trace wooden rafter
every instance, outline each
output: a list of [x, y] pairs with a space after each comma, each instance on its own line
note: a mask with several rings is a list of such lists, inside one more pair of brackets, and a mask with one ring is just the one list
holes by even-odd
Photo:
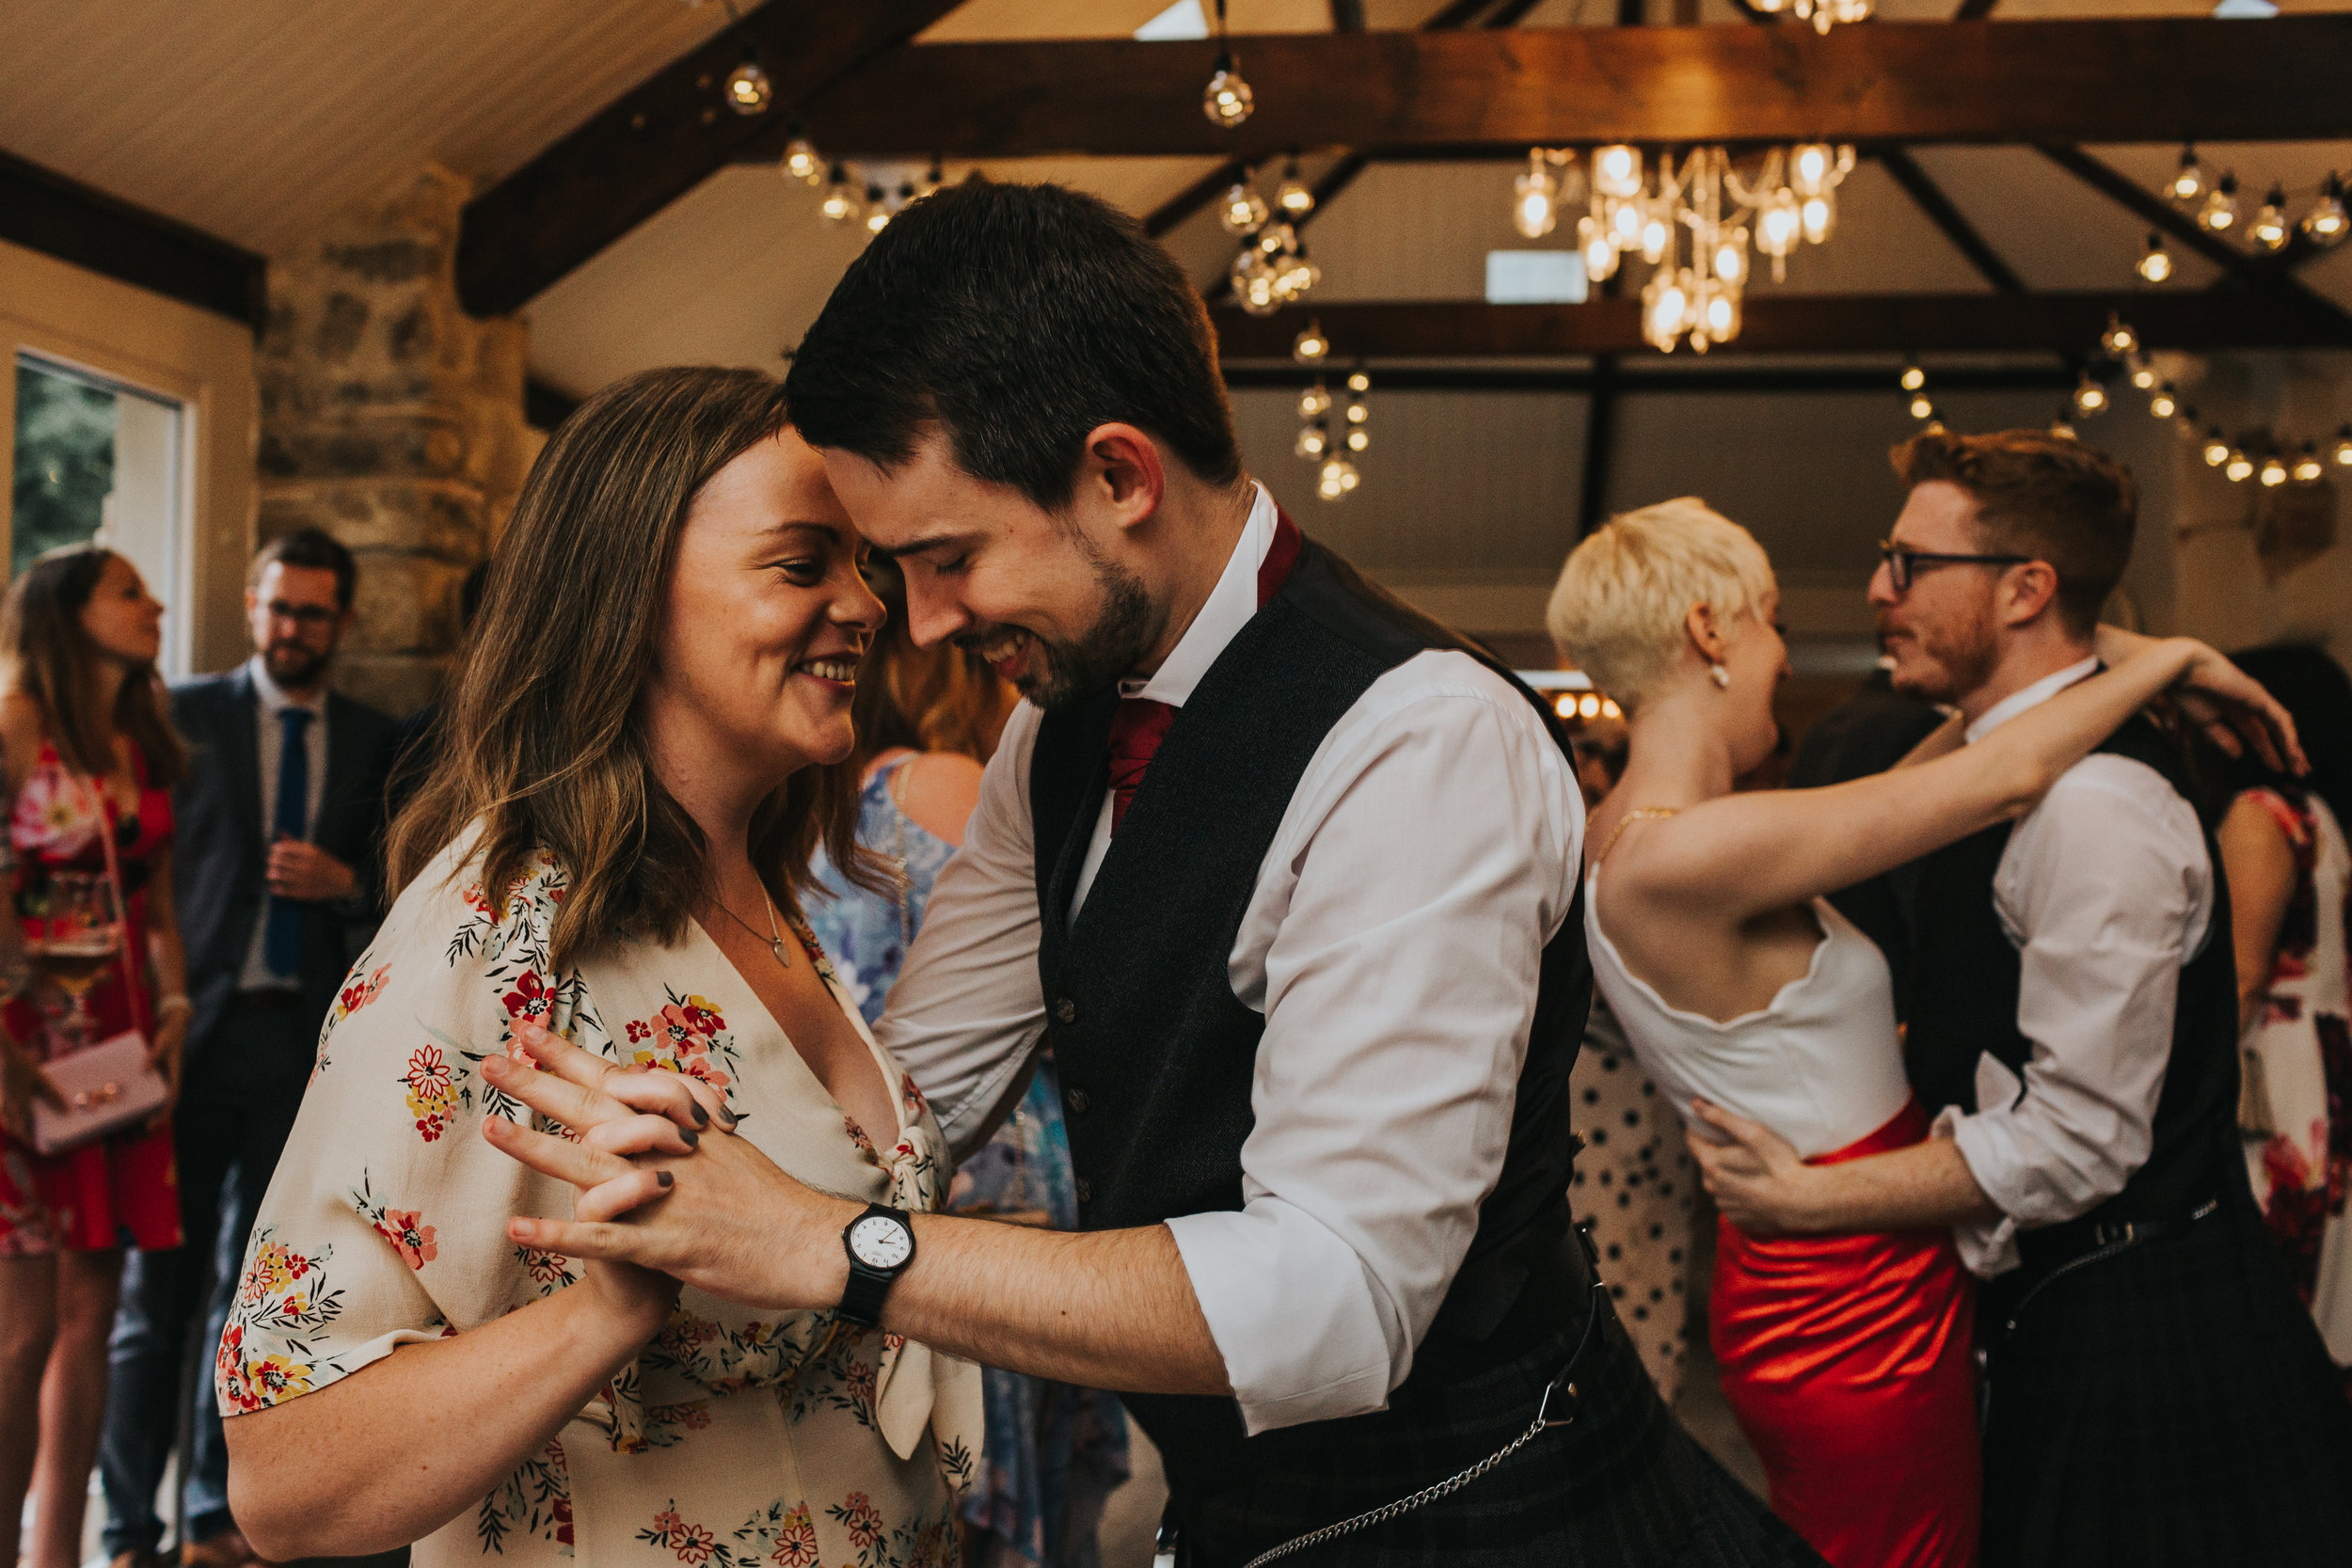
[[1836, 28], [1614, 27], [1264, 36], [1237, 41], [1259, 109], [1237, 132], [1219, 131], [1198, 113], [1197, 93], [1216, 57], [1214, 42], [1025, 41], [914, 46], [892, 51], [817, 95], [806, 109], [822, 145], [859, 154], [993, 158], [1054, 154], [1273, 156], [1293, 146], [1347, 146], [1374, 152], [1504, 150], [1598, 142], [1752, 144], [1804, 139], [1869, 142], [2032, 142], [2327, 139], [2352, 133], [2352, 100], [2340, 87], [2352, 63], [2352, 16], [2303, 14], [2253, 24], [2200, 18], [1888, 24]]
[[[484, 315], [511, 311], [730, 162], [771, 128], [779, 151], [795, 106], [853, 69], [912, 38], [955, 7], [959, 0], [864, 0], [845, 5], [815, 0], [768, 0], [735, 25], [657, 72], [467, 205], [456, 260], [460, 296], [468, 310]], [[774, 89], [773, 106], [761, 116], [738, 116], [721, 103], [721, 83], [741, 61], [747, 47], [756, 47]]]
[[[2080, 357], [2093, 345], [2110, 312], [2120, 312], [2151, 342], [2187, 351], [2352, 346], [2352, 319], [2320, 300], [2280, 291], [2168, 292], [2129, 293], [1856, 295], [1750, 293], [1740, 337], [1708, 356], [1878, 352], [2044, 352]], [[1470, 359], [1654, 353], [1642, 339], [1639, 300], [1602, 297], [1581, 305], [1498, 305], [1463, 301], [1331, 302], [1253, 318], [1232, 309], [1214, 311], [1222, 356], [1238, 360], [1282, 358], [1311, 313], [1351, 357]]]
[[265, 259], [217, 237], [122, 200], [39, 166], [0, 151], [0, 239], [243, 323], [260, 335], [265, 316]]
[[1997, 293], [2014, 294], [2027, 293], [2025, 283], [1908, 151], [1896, 146], [1878, 150], [1878, 160], [1920, 210]]

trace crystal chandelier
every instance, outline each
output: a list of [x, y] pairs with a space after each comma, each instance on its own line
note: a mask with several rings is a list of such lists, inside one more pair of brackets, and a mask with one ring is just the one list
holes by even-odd
[[[1578, 239], [1590, 280], [1597, 284], [1614, 274], [1624, 255], [1636, 252], [1654, 269], [1642, 294], [1644, 340], [1669, 353], [1686, 339], [1695, 353], [1738, 337], [1753, 246], [1771, 259], [1775, 281], [1785, 279], [1787, 256], [1801, 244], [1823, 244], [1836, 225], [1836, 190], [1855, 165], [1852, 147], [1813, 143], [1768, 151], [1754, 185], [1742, 182], [1722, 146], [1696, 148], [1677, 169], [1671, 156], [1661, 160], [1645, 182], [1643, 155], [1629, 145], [1604, 146], [1592, 153], [1588, 211], [1578, 220]], [[1530, 172], [1515, 185], [1515, 218], [1525, 232], [1533, 194], [1548, 199], [1558, 185], [1543, 166], [1549, 155], [1532, 150]]]

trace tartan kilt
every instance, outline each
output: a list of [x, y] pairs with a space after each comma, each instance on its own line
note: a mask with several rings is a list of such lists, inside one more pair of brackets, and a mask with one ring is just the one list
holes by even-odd
[[[1995, 1282], [1978, 1313], [1990, 1340], [1982, 1568], [2258, 1564], [2273, 1568], [2352, 1563], [2352, 1405], [2240, 1177], [2208, 1218], [2057, 1279], [2017, 1312]], [[2016, 1330], [1999, 1338], [2013, 1312]]]
[[[1498, 1568], [1570, 1563], [1580, 1568], [1824, 1568], [1820, 1558], [1692, 1440], [1667, 1411], [1603, 1292], [1601, 1327], [1574, 1380], [1579, 1393], [1574, 1422], [1541, 1433], [1502, 1464], [1454, 1494], [1417, 1511], [1280, 1560], [1298, 1568]], [[1418, 1390], [1408, 1385], [1386, 1413], [1305, 1426], [1248, 1440], [1252, 1477], [1245, 1491], [1182, 1501], [1191, 1568], [1235, 1568], [1259, 1551], [1410, 1495], [1484, 1460], [1528, 1429], [1545, 1387], [1576, 1346], [1565, 1328], [1525, 1354], [1480, 1374]]]

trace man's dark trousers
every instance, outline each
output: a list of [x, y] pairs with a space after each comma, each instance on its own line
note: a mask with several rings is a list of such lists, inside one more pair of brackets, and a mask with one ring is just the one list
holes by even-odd
[[230, 1528], [222, 1425], [213, 1396], [209, 1348], [218, 1344], [237, 1282], [245, 1243], [298, 1109], [315, 1045], [317, 1023], [295, 991], [244, 993], [231, 1002], [219, 1029], [221, 1046], [193, 1065], [174, 1122], [184, 1243], [179, 1249], [131, 1254], [111, 1347], [112, 1372], [101, 1465], [110, 1507], [104, 1543], [109, 1555], [156, 1548], [165, 1527], [152, 1509], [157, 1483], [178, 1437], [182, 1392], [190, 1367], [189, 1327], [200, 1318], [204, 1333], [197, 1353], [192, 1453], [185, 1494], [188, 1541], [204, 1542]]

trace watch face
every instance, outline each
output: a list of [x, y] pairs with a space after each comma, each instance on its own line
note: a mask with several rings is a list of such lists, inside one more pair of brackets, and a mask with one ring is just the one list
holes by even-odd
[[849, 1232], [849, 1245], [855, 1258], [867, 1267], [880, 1270], [891, 1270], [904, 1265], [913, 1254], [913, 1241], [909, 1229], [896, 1218], [882, 1215], [869, 1215], [854, 1224]]

